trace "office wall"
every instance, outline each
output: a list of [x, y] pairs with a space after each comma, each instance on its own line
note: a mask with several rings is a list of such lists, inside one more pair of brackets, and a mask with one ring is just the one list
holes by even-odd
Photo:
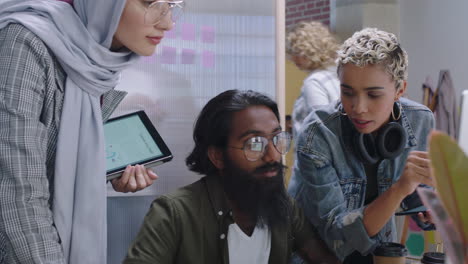
[[339, 38], [343, 41], [352, 36], [354, 32], [358, 31], [366, 27], [374, 27], [399, 35], [399, 26], [400, 18], [398, 0], [336, 0], [335, 5], [331, 7], [336, 9], [334, 13], [335, 15], [335, 31]]
[[[461, 95], [461, 91], [468, 88], [468, 17], [466, 13], [468, 9], [468, 1], [464, 0], [438, 1], [440, 0], [413, 0], [409, 1], [400, 1], [400, 39], [403, 46], [407, 51], [409, 55], [408, 97], [421, 103], [422, 99], [422, 93], [421, 86], [427, 75], [431, 76], [436, 86], [441, 68], [450, 70], [456, 90], [458, 95]], [[458, 100], [457, 105], [461, 104]]]
[[286, 27], [297, 23], [303, 20], [311, 20], [320, 21], [326, 25], [330, 25], [331, 1], [327, 0], [286, 0]]

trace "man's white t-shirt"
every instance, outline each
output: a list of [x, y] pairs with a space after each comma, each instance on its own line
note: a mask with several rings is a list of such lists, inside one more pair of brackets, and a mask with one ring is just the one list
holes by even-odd
[[227, 238], [228, 239], [229, 261], [230, 264], [267, 264], [269, 259], [271, 244], [271, 233], [267, 225], [260, 229], [257, 225], [250, 237], [243, 232], [238, 225], [234, 223], [229, 226]]

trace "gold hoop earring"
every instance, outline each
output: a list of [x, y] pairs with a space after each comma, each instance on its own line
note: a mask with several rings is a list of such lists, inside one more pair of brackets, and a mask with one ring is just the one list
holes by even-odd
[[[402, 113], [402, 108], [401, 103], [399, 103], [396, 101], [395, 101], [393, 106], [391, 114], [394, 121], [398, 121], [401, 117]], [[397, 110], [398, 108], [398, 117], [395, 117], [395, 106]]]

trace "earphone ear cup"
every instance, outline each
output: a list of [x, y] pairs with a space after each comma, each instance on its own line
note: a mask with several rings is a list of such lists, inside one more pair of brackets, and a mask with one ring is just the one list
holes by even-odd
[[370, 134], [355, 133], [357, 134], [354, 138], [353, 143], [354, 151], [358, 158], [360, 160], [365, 163], [369, 164], [373, 164], [377, 163], [380, 159], [376, 148], [375, 147], [375, 142], [374, 137]]
[[407, 141], [407, 135], [404, 129], [399, 123], [395, 122], [390, 122], [384, 126], [379, 133], [376, 139], [376, 148], [379, 156], [384, 159], [393, 159], [400, 155], [404, 149], [405, 145]]

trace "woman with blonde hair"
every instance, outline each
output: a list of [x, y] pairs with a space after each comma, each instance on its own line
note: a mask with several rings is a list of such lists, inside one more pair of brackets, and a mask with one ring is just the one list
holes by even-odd
[[302, 22], [298, 23], [288, 31], [286, 39], [286, 52], [291, 61], [293, 61], [299, 69], [309, 72], [308, 77], [304, 80], [300, 95], [295, 102], [292, 115], [293, 125], [293, 135], [297, 134], [305, 118], [311, 111], [313, 106], [329, 104], [339, 98], [339, 82], [336, 71], [336, 66], [335, 62], [336, 56], [336, 52], [339, 46], [337, 40], [327, 27], [318, 21]]
[[[433, 114], [427, 107], [402, 97], [405, 93], [408, 61], [407, 55], [393, 34], [373, 28], [366, 28], [356, 33], [344, 43], [338, 53], [338, 74], [341, 86], [341, 96], [338, 102], [313, 111], [306, 121], [297, 141], [297, 160], [289, 187], [289, 192], [303, 208], [307, 217], [317, 228], [320, 234], [337, 256], [346, 263], [371, 263], [371, 254], [376, 247], [383, 242], [395, 242], [397, 234], [394, 218], [394, 214], [404, 199], [415, 191], [419, 184], [433, 185], [427, 150], [427, 138], [434, 125]], [[429, 219], [419, 212], [419, 225], [424, 228], [430, 228]]]

